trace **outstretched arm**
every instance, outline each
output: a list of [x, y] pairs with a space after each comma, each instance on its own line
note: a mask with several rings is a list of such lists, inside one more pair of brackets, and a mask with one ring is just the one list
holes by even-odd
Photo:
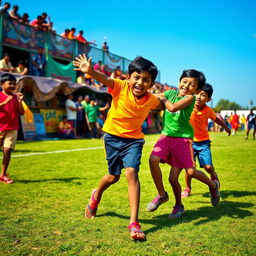
[[171, 101], [165, 100], [167, 99], [163, 97], [161, 100], [168, 111], [169, 110], [171, 112], [175, 112], [180, 110], [186, 107], [192, 103], [193, 101], [193, 96], [191, 95], [187, 95], [186, 97], [174, 103], [170, 102]]
[[73, 65], [77, 67], [78, 68], [74, 68], [74, 70], [80, 71], [84, 73], [86, 73], [90, 75], [96, 80], [111, 88], [115, 87], [114, 86], [114, 81], [113, 79], [98, 71], [94, 70], [93, 69], [91, 62], [92, 58], [90, 57], [88, 60], [85, 54], [81, 55], [75, 58], [77, 60], [73, 61]]
[[223, 127], [228, 134], [229, 137], [231, 133], [231, 131], [230, 130], [222, 120], [217, 117], [214, 121], [215, 122], [219, 125]]

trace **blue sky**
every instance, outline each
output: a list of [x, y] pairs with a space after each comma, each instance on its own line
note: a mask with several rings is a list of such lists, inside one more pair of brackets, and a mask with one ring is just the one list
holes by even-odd
[[143, 1], [134, 0], [124, 1], [99, 0], [95, 1], [78, 0], [74, 1], [60, 0], [29, 1], [19, 0], [14, 1], [10, 0], [11, 5], [18, 4], [20, 8], [18, 13], [28, 12], [31, 20], [44, 11], [49, 14], [58, 33], [62, 33], [64, 29], [73, 27], [84, 30], [84, 35], [89, 42], [95, 39], [100, 48], [105, 35], [111, 52], [129, 59], [133, 59], [140, 55], [154, 62], [157, 66], [161, 73], [161, 82], [177, 86], [182, 70], [193, 68], [204, 72], [208, 83], [213, 85], [214, 90], [212, 106], [215, 106], [220, 99], [226, 99], [237, 103], [243, 106], [248, 106], [251, 99], [256, 106], [256, 0], [229, 0], [175, 1], [171, 0], [155, 1], [151, 0]]

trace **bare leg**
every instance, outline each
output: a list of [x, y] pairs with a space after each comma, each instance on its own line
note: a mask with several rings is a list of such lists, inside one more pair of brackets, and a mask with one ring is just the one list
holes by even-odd
[[[129, 168], [131, 167], [127, 168], [125, 173], [128, 183], [128, 193], [130, 208], [130, 224], [136, 222], [138, 222], [138, 217], [140, 198], [140, 184], [139, 180], [138, 173], [134, 168]], [[143, 239], [145, 238], [145, 234], [144, 233], [130, 232], [132, 233], [131, 236], [136, 236], [136, 238]]]
[[194, 168], [189, 168], [185, 170], [187, 171], [185, 172], [189, 173], [187, 174], [194, 178], [208, 185], [210, 189], [214, 189], [216, 188], [216, 184], [211, 180], [208, 178], [204, 172], [197, 170]]
[[191, 190], [191, 180], [192, 180], [191, 176], [188, 175], [186, 171], [185, 173], [185, 182], [186, 188], [187, 188]]
[[10, 148], [8, 148], [4, 147], [3, 150], [3, 155], [2, 166], [1, 177], [4, 176], [6, 176], [7, 171], [11, 157], [11, 153], [12, 149]]
[[149, 162], [151, 174], [158, 192], [159, 195], [163, 197], [166, 195], [163, 183], [162, 177], [162, 173], [160, 167], [159, 168], [160, 158], [157, 156], [150, 156]]
[[179, 175], [182, 169], [181, 168], [173, 167], [172, 166], [171, 171], [169, 177], [169, 181], [172, 187], [175, 198], [175, 204], [176, 206], [179, 205], [181, 206], [182, 205], [181, 198], [181, 187], [179, 181], [178, 182]]
[[212, 180], [218, 180], [218, 176], [216, 172], [215, 173], [215, 168], [211, 165], [204, 165], [203, 168], [209, 173]]

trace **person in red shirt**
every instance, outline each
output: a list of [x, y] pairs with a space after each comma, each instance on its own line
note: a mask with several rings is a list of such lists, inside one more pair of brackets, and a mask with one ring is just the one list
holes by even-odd
[[238, 130], [239, 126], [239, 115], [236, 114], [236, 110], [234, 110], [234, 115], [231, 116], [231, 121], [232, 135], [236, 135], [236, 131]]
[[16, 79], [13, 75], [6, 73], [2, 74], [0, 79], [1, 83], [2, 92], [0, 92], [0, 143], [3, 148], [3, 152], [2, 169], [0, 176], [0, 182], [4, 182], [5, 184], [9, 184], [14, 183], [12, 179], [8, 177], [7, 173], [7, 169], [11, 158], [11, 151], [14, 149], [16, 141], [19, 128], [19, 115], [24, 115], [24, 109], [22, 105], [23, 95], [21, 92], [16, 92]]
[[86, 40], [83, 36], [83, 30], [80, 30], [78, 36], [77, 34], [76, 38], [78, 41], [88, 45], [92, 44], [93, 45], [97, 45], [93, 42], [90, 42]]
[[37, 19], [36, 19], [32, 21], [31, 21], [30, 25], [41, 30], [45, 31], [48, 30], [44, 27], [43, 22], [44, 21], [42, 16], [38, 15], [40, 16], [37, 16]]

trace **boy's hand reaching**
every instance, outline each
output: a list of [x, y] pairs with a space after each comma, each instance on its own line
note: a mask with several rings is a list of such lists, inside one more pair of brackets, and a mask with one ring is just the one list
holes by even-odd
[[89, 73], [89, 75], [92, 70], [92, 66], [91, 62], [92, 58], [90, 57], [88, 60], [85, 54], [82, 55], [80, 55], [74, 59], [76, 59], [77, 60], [73, 61], [73, 65], [77, 67], [78, 68], [74, 68], [74, 70], [83, 72], [84, 73]]

